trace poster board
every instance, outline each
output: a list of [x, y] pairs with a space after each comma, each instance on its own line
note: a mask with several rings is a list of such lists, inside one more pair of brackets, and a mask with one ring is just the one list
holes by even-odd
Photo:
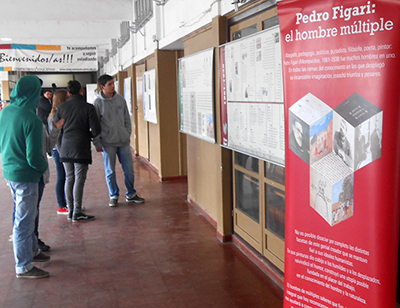
[[98, 88], [97, 84], [86, 84], [86, 92], [87, 102], [91, 104], [93, 104], [94, 100], [97, 98], [98, 94]]
[[333, 308], [396, 307], [396, 293], [399, 233], [399, 196], [398, 191], [399, 135], [400, 91], [398, 83], [400, 40], [400, 3], [396, 1], [324, 0], [292, 0], [278, 2], [278, 13], [281, 29], [285, 98], [285, 107], [289, 120], [287, 124], [286, 179], [285, 293], [284, 298], [284, 308], [315, 307]]
[[179, 59], [179, 110], [180, 132], [184, 133], [209, 142], [215, 143], [215, 117], [214, 96], [213, 98], [214, 88], [213, 86], [214, 82], [213, 74], [214, 66], [214, 47]]
[[157, 125], [157, 118], [156, 83], [156, 73], [155, 69], [147, 71], [143, 73], [143, 104], [144, 120], [152, 123]]
[[129, 115], [131, 116], [133, 115], [132, 110], [132, 78], [130, 77], [128, 77], [124, 79], [124, 97], [127, 104], [128, 112], [129, 110]]
[[255, 34], [220, 46], [221, 95], [221, 120], [222, 146], [280, 165], [285, 165], [285, 145], [283, 92], [281, 48], [279, 27], [275, 26]]

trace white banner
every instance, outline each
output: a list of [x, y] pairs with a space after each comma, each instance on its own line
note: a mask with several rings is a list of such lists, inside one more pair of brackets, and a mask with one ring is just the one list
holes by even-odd
[[80, 71], [98, 71], [97, 46], [71, 46], [49, 45], [31, 45], [9, 44], [0, 45], [0, 71]]

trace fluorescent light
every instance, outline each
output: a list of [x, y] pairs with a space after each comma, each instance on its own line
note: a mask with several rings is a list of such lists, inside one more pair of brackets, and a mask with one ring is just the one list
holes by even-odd
[[0, 38], [1, 41], [12, 41], [12, 39], [10, 38]]

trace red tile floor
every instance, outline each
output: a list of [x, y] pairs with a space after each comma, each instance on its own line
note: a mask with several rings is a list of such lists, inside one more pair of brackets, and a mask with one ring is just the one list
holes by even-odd
[[[84, 204], [87, 213], [97, 216], [95, 221], [76, 223], [68, 222], [66, 216], [56, 214], [55, 182], [56, 178], [54, 163], [50, 158], [51, 182], [46, 187], [41, 206], [40, 219], [40, 238], [52, 247], [49, 253], [51, 262], [36, 265], [50, 272], [49, 278], [35, 280], [15, 278], [12, 244], [9, 240], [12, 228], [11, 222], [13, 205], [10, 192], [0, 174], [0, 307], [24, 308], [33, 307], [107, 307], [155, 307], [159, 308], [168, 307], [214, 307], [279, 308], [283, 307], [282, 290], [278, 287], [233, 245], [220, 243], [216, 237], [214, 228], [192, 207], [187, 202], [187, 183], [160, 183], [157, 176], [140, 161], [135, 161], [136, 187], [140, 196], [147, 198], [143, 205], [128, 205], [122, 200], [117, 208], [108, 207], [108, 197], [101, 154], [93, 151], [94, 162], [90, 167], [84, 193]], [[117, 169], [119, 185], [123, 187], [122, 171]]]

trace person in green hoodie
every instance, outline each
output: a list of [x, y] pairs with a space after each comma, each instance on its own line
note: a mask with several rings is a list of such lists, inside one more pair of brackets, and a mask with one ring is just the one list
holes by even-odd
[[0, 112], [0, 151], [4, 176], [11, 191], [15, 206], [15, 217], [13, 227], [13, 244], [17, 278], [41, 278], [48, 277], [49, 273], [32, 265], [32, 262], [49, 262], [50, 257], [40, 252], [34, 231], [35, 219], [37, 215], [38, 191], [40, 179], [49, 166], [42, 154], [42, 138], [43, 123], [36, 114], [41, 88], [41, 81], [37, 76], [28, 75], [22, 77], [17, 83], [10, 96], [10, 104]]

